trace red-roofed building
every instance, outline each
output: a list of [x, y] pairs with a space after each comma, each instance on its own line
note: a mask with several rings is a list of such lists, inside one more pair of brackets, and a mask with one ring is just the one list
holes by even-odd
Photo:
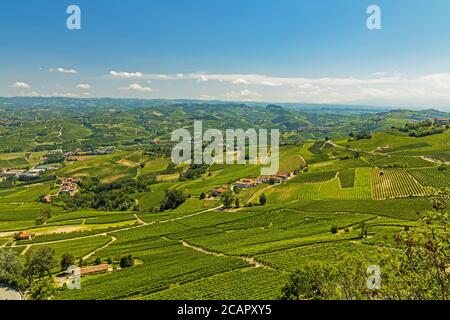
[[102, 264], [98, 265], [85, 267], [80, 268], [80, 274], [81, 276], [86, 275], [99, 273], [108, 272], [110, 268], [110, 265], [108, 264]]
[[20, 240], [31, 240], [32, 237], [30, 233], [26, 232], [20, 232], [17, 239]]
[[215, 189], [211, 191], [211, 195], [214, 196], [218, 196], [229, 190], [229, 187], [225, 185], [225, 186], [220, 187]]

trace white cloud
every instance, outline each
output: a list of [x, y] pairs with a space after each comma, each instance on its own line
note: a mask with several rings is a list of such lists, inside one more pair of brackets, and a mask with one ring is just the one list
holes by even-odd
[[234, 82], [233, 80], [233, 84], [241, 84], [248, 85], [249, 83], [247, 80], [239, 78], [240, 79], [236, 79]]
[[269, 81], [263, 81], [262, 80], [261, 85], [268, 86], [277, 87], [282, 85], [280, 83], [276, 83]]
[[28, 83], [22, 82], [18, 81], [20, 82], [16, 82], [10, 87], [21, 89], [30, 89], [31, 87]]
[[389, 73], [385, 72], [376, 72], [371, 74], [374, 76], [385, 76]]
[[76, 86], [78, 89], [89, 90], [92, 88], [90, 84], [79, 84]]
[[110, 71], [110, 73], [109, 74], [114, 77], [120, 78], [124, 78], [128, 79], [133, 78], [141, 78], [143, 77], [143, 73], [141, 72], [136, 72], [114, 71]]
[[151, 92], [155, 91], [150, 87], [146, 87], [142, 86], [141, 85], [137, 83], [133, 83], [127, 87], [122, 87], [118, 89], [127, 91], [144, 92]]
[[[350, 103], [384, 105], [412, 106], [416, 105], [439, 106], [450, 106], [450, 73], [440, 73], [424, 75], [407, 75], [396, 72], [378, 72], [362, 77], [320, 77], [316, 78], [306, 77], [292, 77], [274, 76], [262, 74], [247, 74], [235, 73], [227, 74], [202, 72], [190, 73], [158, 74], [148, 74], [141, 72], [119, 72], [111, 71], [110, 73], [113, 77], [126, 79], [137, 78], [148, 81], [169, 81], [173, 85], [185, 89], [196, 85], [188, 82], [193, 81], [204, 83], [205, 89], [210, 87], [211, 91], [204, 91], [201, 97], [206, 99], [212, 97], [244, 101], [291, 102], [322, 103]], [[134, 84], [121, 90], [144, 92], [150, 92], [154, 89]], [[246, 85], [249, 90], [233, 90], [234, 85]], [[182, 96], [188, 98], [194, 98], [199, 97], [198, 93], [192, 96]], [[218, 90], [228, 93], [220, 94]], [[263, 96], [257, 92], [264, 92]], [[173, 97], [170, 93], [167, 97]]]
[[234, 100], [253, 101], [259, 100], [263, 98], [264, 97], [260, 94], [246, 89], [244, 90], [227, 92], [224, 96], [225, 98]]
[[62, 97], [73, 98], [80, 97], [80, 94], [74, 93], [64, 93], [54, 92], [49, 96], [56, 97]]
[[327, 77], [310, 79], [312, 78], [294, 77], [279, 77], [269, 76], [262, 74], [211, 74], [207, 73], [175, 74], [147, 74], [140, 72], [121, 72], [111, 71], [110, 75], [120, 78], [139, 78], [153, 80], [158, 80], [162, 81], [167, 80], [195, 80], [199, 82], [215, 81], [235, 84], [256, 85], [276, 87], [283, 86], [290, 86], [295, 87], [309, 83], [313, 83], [325, 85], [356, 85], [370, 83], [382, 83], [392, 81], [392, 78], [387, 77], [371, 79], [359, 79], [351, 77], [343, 78], [331, 78]]
[[74, 69], [67, 69], [60, 67], [56, 68], [52, 68], [48, 70], [51, 72], [57, 73], [70, 74], [76, 74], [79, 72]]
[[205, 82], [209, 81], [208, 77], [207, 77], [204, 75], [199, 75], [199, 77], [197, 79], [198, 82]]

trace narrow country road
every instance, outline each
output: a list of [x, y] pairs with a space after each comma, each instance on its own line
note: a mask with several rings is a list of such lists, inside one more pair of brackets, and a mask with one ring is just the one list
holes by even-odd
[[97, 253], [97, 252], [106, 248], [116, 241], [117, 241], [117, 238], [113, 236], [111, 236], [111, 240], [109, 242], [102, 246], [96, 249], [83, 257], [82, 258], [84, 261], [88, 259]]
[[191, 244], [183, 240], [180, 240], [180, 242], [183, 246], [191, 249], [208, 255], [212, 255], [218, 257], [231, 257], [238, 258], [252, 266], [258, 268], [265, 268], [272, 269], [271, 267], [259, 261], [252, 257], [240, 256], [227, 255], [223, 253], [214, 252]]

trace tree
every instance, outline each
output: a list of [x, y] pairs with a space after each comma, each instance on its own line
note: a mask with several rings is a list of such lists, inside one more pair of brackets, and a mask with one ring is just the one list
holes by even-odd
[[331, 233], [336, 234], [337, 234], [339, 230], [338, 226], [333, 224], [330, 229]]
[[129, 255], [121, 257], [120, 262], [120, 266], [121, 268], [125, 268], [132, 267], [134, 264], [134, 260], [132, 256], [133, 255]]
[[282, 300], [296, 300], [313, 299], [315, 300], [327, 297], [328, 286], [330, 285], [331, 279], [331, 269], [325, 267], [321, 264], [308, 264], [292, 274], [289, 277], [288, 283], [282, 288]]
[[236, 208], [240, 208], [240, 200], [237, 196], [235, 199], [235, 206]]
[[260, 196], [260, 197], [259, 201], [262, 206], [266, 205], [267, 199], [265, 194], [263, 192]]
[[12, 250], [2, 250], [0, 253], [0, 284], [5, 284], [9, 286], [13, 286], [22, 289], [26, 286], [26, 280], [22, 276], [22, 268], [19, 261], [17, 257]]
[[94, 262], [95, 265], [100, 265], [102, 263], [102, 259], [100, 257], [96, 257], [95, 261]]
[[387, 299], [418, 300], [430, 299], [435, 300], [446, 300], [450, 298], [450, 280], [449, 273], [450, 249], [449, 214], [448, 205], [450, 201], [450, 189], [445, 189], [437, 193], [434, 197], [433, 203], [434, 211], [424, 215], [419, 227], [402, 230], [395, 235], [394, 248], [384, 248], [382, 264], [386, 279], [386, 283], [382, 287], [383, 298]]
[[160, 211], [170, 210], [175, 209], [185, 202], [186, 200], [186, 195], [180, 190], [168, 190], [165, 195], [165, 198], [163, 202], [160, 207]]
[[224, 192], [221, 197], [224, 204], [225, 208], [231, 208], [232, 206], [234, 197], [232, 192], [229, 190], [228, 190]]
[[72, 254], [68, 253], [64, 253], [61, 260], [61, 268], [63, 271], [69, 269], [67, 268], [75, 264], [75, 258]]
[[51, 216], [51, 209], [48, 207], [41, 207], [39, 215], [35, 220], [36, 225], [41, 225], [45, 223]]
[[361, 228], [359, 236], [360, 239], [366, 239], [368, 235], [368, 226], [364, 221], [360, 226]]
[[200, 195], [199, 199], [202, 200], [206, 198], [206, 195], [203, 191]]
[[290, 275], [288, 282], [282, 289], [282, 299], [287, 300], [316, 300], [320, 299], [339, 300], [347, 300], [371, 298], [375, 292], [367, 289], [367, 284], [366, 265], [361, 261], [348, 257], [344, 257], [338, 260], [339, 262], [335, 264], [326, 264], [319, 262], [313, 262], [307, 263], [298, 270]]
[[[383, 245], [379, 248], [380, 282], [381, 286], [375, 290], [370, 290], [368, 285], [370, 280], [368, 266], [373, 264], [360, 259], [337, 258], [338, 263], [325, 265], [318, 263], [308, 263], [291, 275], [288, 282], [282, 290], [282, 299], [375, 299], [398, 300], [448, 300], [450, 296], [450, 279], [449, 275], [450, 247], [450, 235], [448, 227], [449, 217], [450, 190], [446, 189], [439, 192], [434, 196], [433, 205], [434, 211], [426, 213], [419, 226], [407, 227], [395, 234], [393, 245]], [[361, 230], [367, 230], [363, 224]]]
[[50, 277], [45, 277], [37, 282], [33, 287], [31, 291], [30, 295], [33, 300], [46, 300], [50, 298], [56, 291], [56, 290], [52, 282], [52, 278]]
[[25, 265], [23, 273], [28, 279], [31, 286], [33, 284], [33, 280], [36, 276], [40, 279], [50, 274], [51, 270], [56, 266], [56, 262], [54, 258], [54, 250], [48, 247], [40, 247], [40, 248], [33, 250], [27, 252]]

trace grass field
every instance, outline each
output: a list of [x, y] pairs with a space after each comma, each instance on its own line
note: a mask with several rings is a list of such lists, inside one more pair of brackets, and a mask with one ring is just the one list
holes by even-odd
[[394, 169], [390, 170], [373, 170], [373, 184], [374, 198], [380, 200], [380, 199], [393, 198], [417, 196], [422, 196], [431, 194], [433, 191], [423, 186], [405, 170], [399, 169]]

